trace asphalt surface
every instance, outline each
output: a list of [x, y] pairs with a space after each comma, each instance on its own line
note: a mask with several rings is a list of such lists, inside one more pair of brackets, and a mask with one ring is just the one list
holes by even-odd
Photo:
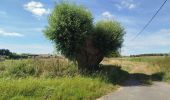
[[170, 100], [170, 85], [166, 83], [162, 82], [154, 82], [152, 85], [148, 86], [141, 85], [138, 81], [130, 80], [132, 81], [128, 81], [125, 86], [123, 86], [117, 91], [109, 94], [98, 99], [99, 100]]

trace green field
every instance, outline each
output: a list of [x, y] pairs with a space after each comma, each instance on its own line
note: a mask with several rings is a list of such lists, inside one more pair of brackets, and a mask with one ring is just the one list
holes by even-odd
[[106, 80], [107, 77], [103, 76], [102, 77], [98, 74], [97, 73], [93, 75], [81, 75], [78, 73], [76, 65], [72, 62], [69, 61], [65, 59], [26, 59], [24, 60], [8, 60], [1, 62], [0, 63], [0, 100], [10, 100], [8, 99], [15, 100], [63, 100], [76, 100], [87, 99], [92, 100], [108, 93], [117, 89], [118, 86]]
[[[161, 77], [163, 81], [170, 82], [170, 57], [135, 57], [133, 58], [125, 58], [121, 59], [117, 58], [118, 59], [112, 58], [105, 58], [101, 66], [102, 70], [93, 74], [82, 75], [78, 73], [77, 65], [72, 62], [65, 59], [49, 58], [51, 59], [34, 59], [12, 60], [8, 60], [0, 62], [0, 100], [58, 100], [80, 100], [84, 99], [91, 100], [98, 98], [104, 95], [116, 90], [122, 82], [127, 80], [130, 75], [142, 75], [141, 79], [145, 81], [153, 81], [147, 79], [143, 76], [151, 76]], [[162, 75], [156, 73], [164, 73]]]

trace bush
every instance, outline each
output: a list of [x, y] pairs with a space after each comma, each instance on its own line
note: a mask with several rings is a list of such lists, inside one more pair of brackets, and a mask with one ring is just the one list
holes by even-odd
[[106, 57], [110, 57], [108, 58], [112, 57], [121, 57], [120, 53], [118, 51], [114, 51], [116, 52], [113, 52]]
[[17, 62], [19, 63], [16, 63], [12, 66], [8, 67], [8, 69], [7, 69], [9, 74], [11, 75], [9, 76], [20, 77], [24, 77], [31, 76], [35, 74], [35, 71], [34, 67], [35, 66], [27, 65], [27, 63], [21, 62]]

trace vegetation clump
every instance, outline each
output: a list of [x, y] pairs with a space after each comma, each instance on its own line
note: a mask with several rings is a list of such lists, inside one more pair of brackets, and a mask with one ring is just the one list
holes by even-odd
[[106, 56], [113, 52], [116, 52], [122, 46], [123, 38], [124, 34], [125, 34], [124, 30], [121, 25], [117, 21], [109, 20], [105, 20], [99, 21], [94, 24], [92, 15], [90, 11], [86, 8], [82, 6], [78, 6], [78, 5], [65, 2], [62, 2], [56, 5], [56, 6], [49, 17], [49, 21], [48, 19], [49, 24], [44, 31], [46, 37], [55, 43], [57, 50], [61, 52], [61, 54], [70, 59], [70, 60], [77, 61], [78, 65], [78, 68], [80, 72], [87, 71], [95, 71], [99, 69], [99, 64], [103, 59]]

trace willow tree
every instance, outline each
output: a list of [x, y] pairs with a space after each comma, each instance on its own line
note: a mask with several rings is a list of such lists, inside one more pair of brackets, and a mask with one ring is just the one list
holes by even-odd
[[124, 31], [122, 27], [118, 22], [111, 20], [106, 20], [100, 21], [95, 24], [93, 22], [93, 18], [91, 13], [89, 10], [82, 6], [80, 6], [66, 2], [62, 2], [58, 4], [57, 4], [52, 12], [49, 17], [48, 23], [49, 23], [44, 32], [46, 37], [55, 43], [57, 51], [61, 52], [61, 54], [68, 58], [68, 59], [77, 61], [79, 71], [91, 71], [98, 70], [99, 68], [99, 63], [103, 60], [104, 56], [106, 56], [111, 53], [118, 50], [121, 47], [123, 40]]

